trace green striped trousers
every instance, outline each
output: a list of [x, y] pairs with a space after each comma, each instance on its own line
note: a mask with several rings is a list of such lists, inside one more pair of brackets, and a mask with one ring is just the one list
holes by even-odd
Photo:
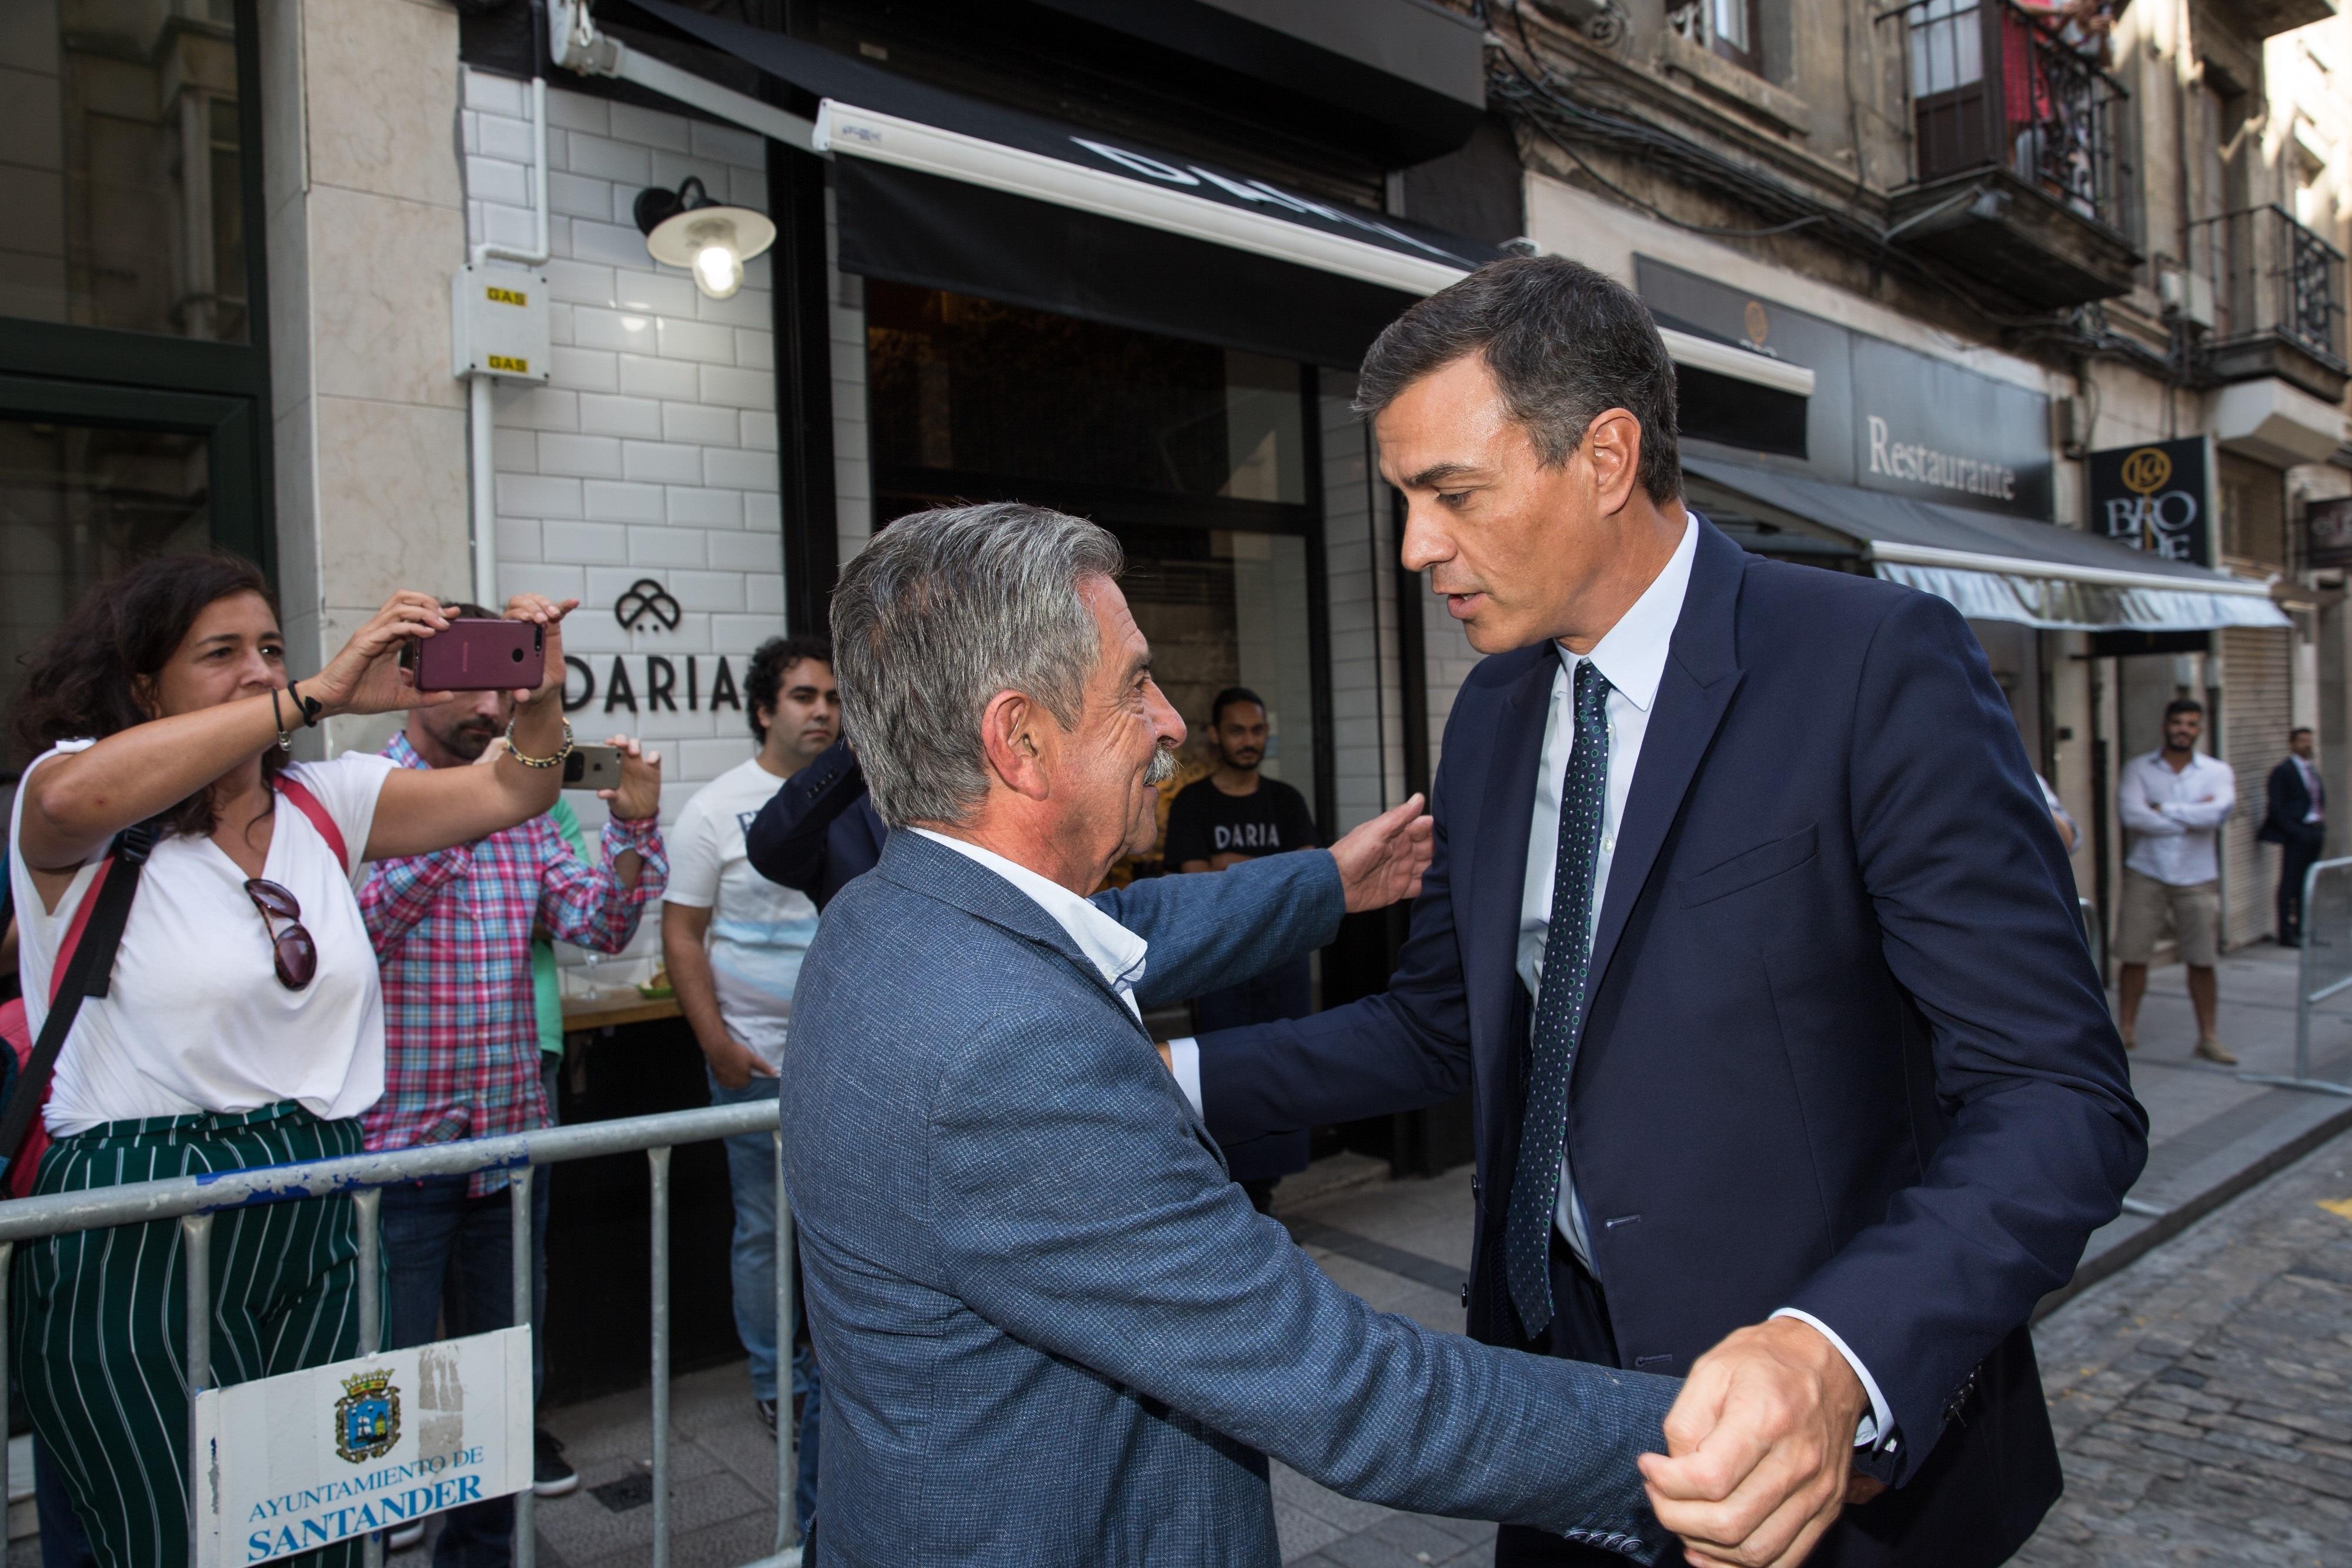
[[[168, 1219], [49, 1238], [20, 1246], [13, 1281], [15, 1361], [25, 1406], [52, 1462], [63, 1476], [101, 1568], [183, 1568], [189, 1559], [187, 1478], [189, 1440], [184, 1236], [179, 1220]], [[359, 1355], [357, 1227], [351, 1200], [334, 1197], [226, 1210], [215, 1216], [209, 1247], [213, 1308], [211, 1380], [217, 1387]], [[363, 1146], [358, 1120], [322, 1121], [290, 1102], [249, 1112], [121, 1121], [57, 1140], [41, 1159], [36, 1190], [43, 1195], [355, 1154]], [[292, 1560], [328, 1568], [356, 1568], [360, 1550], [355, 1541]]]

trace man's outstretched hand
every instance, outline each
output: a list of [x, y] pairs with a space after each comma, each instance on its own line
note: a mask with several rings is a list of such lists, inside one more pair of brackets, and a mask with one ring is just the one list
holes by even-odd
[[1659, 1521], [1683, 1539], [1689, 1562], [1703, 1568], [1792, 1568], [1810, 1552], [1849, 1499], [1854, 1436], [1870, 1399], [1849, 1364], [1822, 1333], [1799, 1319], [1782, 1318], [1738, 1330], [1699, 1359], [1664, 1423], [1669, 1455], [1644, 1455], [1639, 1462]]
[[1433, 820], [1425, 812], [1423, 796], [1416, 792], [1399, 805], [1365, 822], [1342, 837], [1331, 849], [1343, 883], [1346, 911], [1355, 913], [1384, 907], [1398, 901], [1417, 896], [1433, 853]]

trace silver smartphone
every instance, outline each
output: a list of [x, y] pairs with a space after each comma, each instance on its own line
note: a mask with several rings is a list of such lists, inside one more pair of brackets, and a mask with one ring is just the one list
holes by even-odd
[[568, 789], [596, 790], [619, 788], [621, 781], [621, 765], [625, 753], [617, 746], [575, 745], [564, 764], [563, 788]]

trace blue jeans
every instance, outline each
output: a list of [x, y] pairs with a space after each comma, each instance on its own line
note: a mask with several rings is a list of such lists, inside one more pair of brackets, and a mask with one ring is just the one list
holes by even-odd
[[[460, 1176], [395, 1184], [383, 1189], [380, 1228], [389, 1278], [386, 1317], [390, 1348], [404, 1348], [436, 1341], [445, 1322], [449, 1338], [512, 1326], [511, 1201], [503, 1188], [476, 1199], [467, 1193], [470, 1177]], [[501, 1497], [448, 1511], [434, 1553], [435, 1568], [506, 1568], [512, 1559], [513, 1499]], [[544, 1170], [533, 1181], [533, 1399], [543, 1373], [537, 1326], [543, 1314], [548, 1186]]]
[[[735, 1215], [731, 1253], [733, 1309], [739, 1335], [748, 1352], [754, 1398], [776, 1399], [778, 1360], [775, 1301], [776, 1233], [777, 1229], [775, 1158], [772, 1134], [761, 1133], [727, 1138], [727, 1156]], [[794, 1291], [796, 1334], [792, 1357], [793, 1395], [802, 1406], [798, 1427], [796, 1503], [798, 1521], [805, 1531], [815, 1512], [821, 1383], [819, 1371], [807, 1338], [803, 1293]], [[712, 1104], [736, 1104], [776, 1099], [779, 1081], [754, 1075], [741, 1090], [728, 1090], [709, 1076]], [[788, 1405], [779, 1409], [779, 1420], [793, 1419]]]

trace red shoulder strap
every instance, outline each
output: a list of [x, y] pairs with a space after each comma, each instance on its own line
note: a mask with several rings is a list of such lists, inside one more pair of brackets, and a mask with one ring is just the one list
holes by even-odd
[[114, 857], [109, 854], [100, 863], [98, 873], [78, 906], [54, 959], [50, 982], [50, 1002], [54, 1005], [69, 964], [90, 917], [98, 904], [100, 894], [114, 867]]
[[349, 872], [350, 861], [345, 841], [335, 821], [312, 792], [292, 777], [281, 773], [276, 779], [277, 789], [307, 817], [334, 854], [339, 863]]

